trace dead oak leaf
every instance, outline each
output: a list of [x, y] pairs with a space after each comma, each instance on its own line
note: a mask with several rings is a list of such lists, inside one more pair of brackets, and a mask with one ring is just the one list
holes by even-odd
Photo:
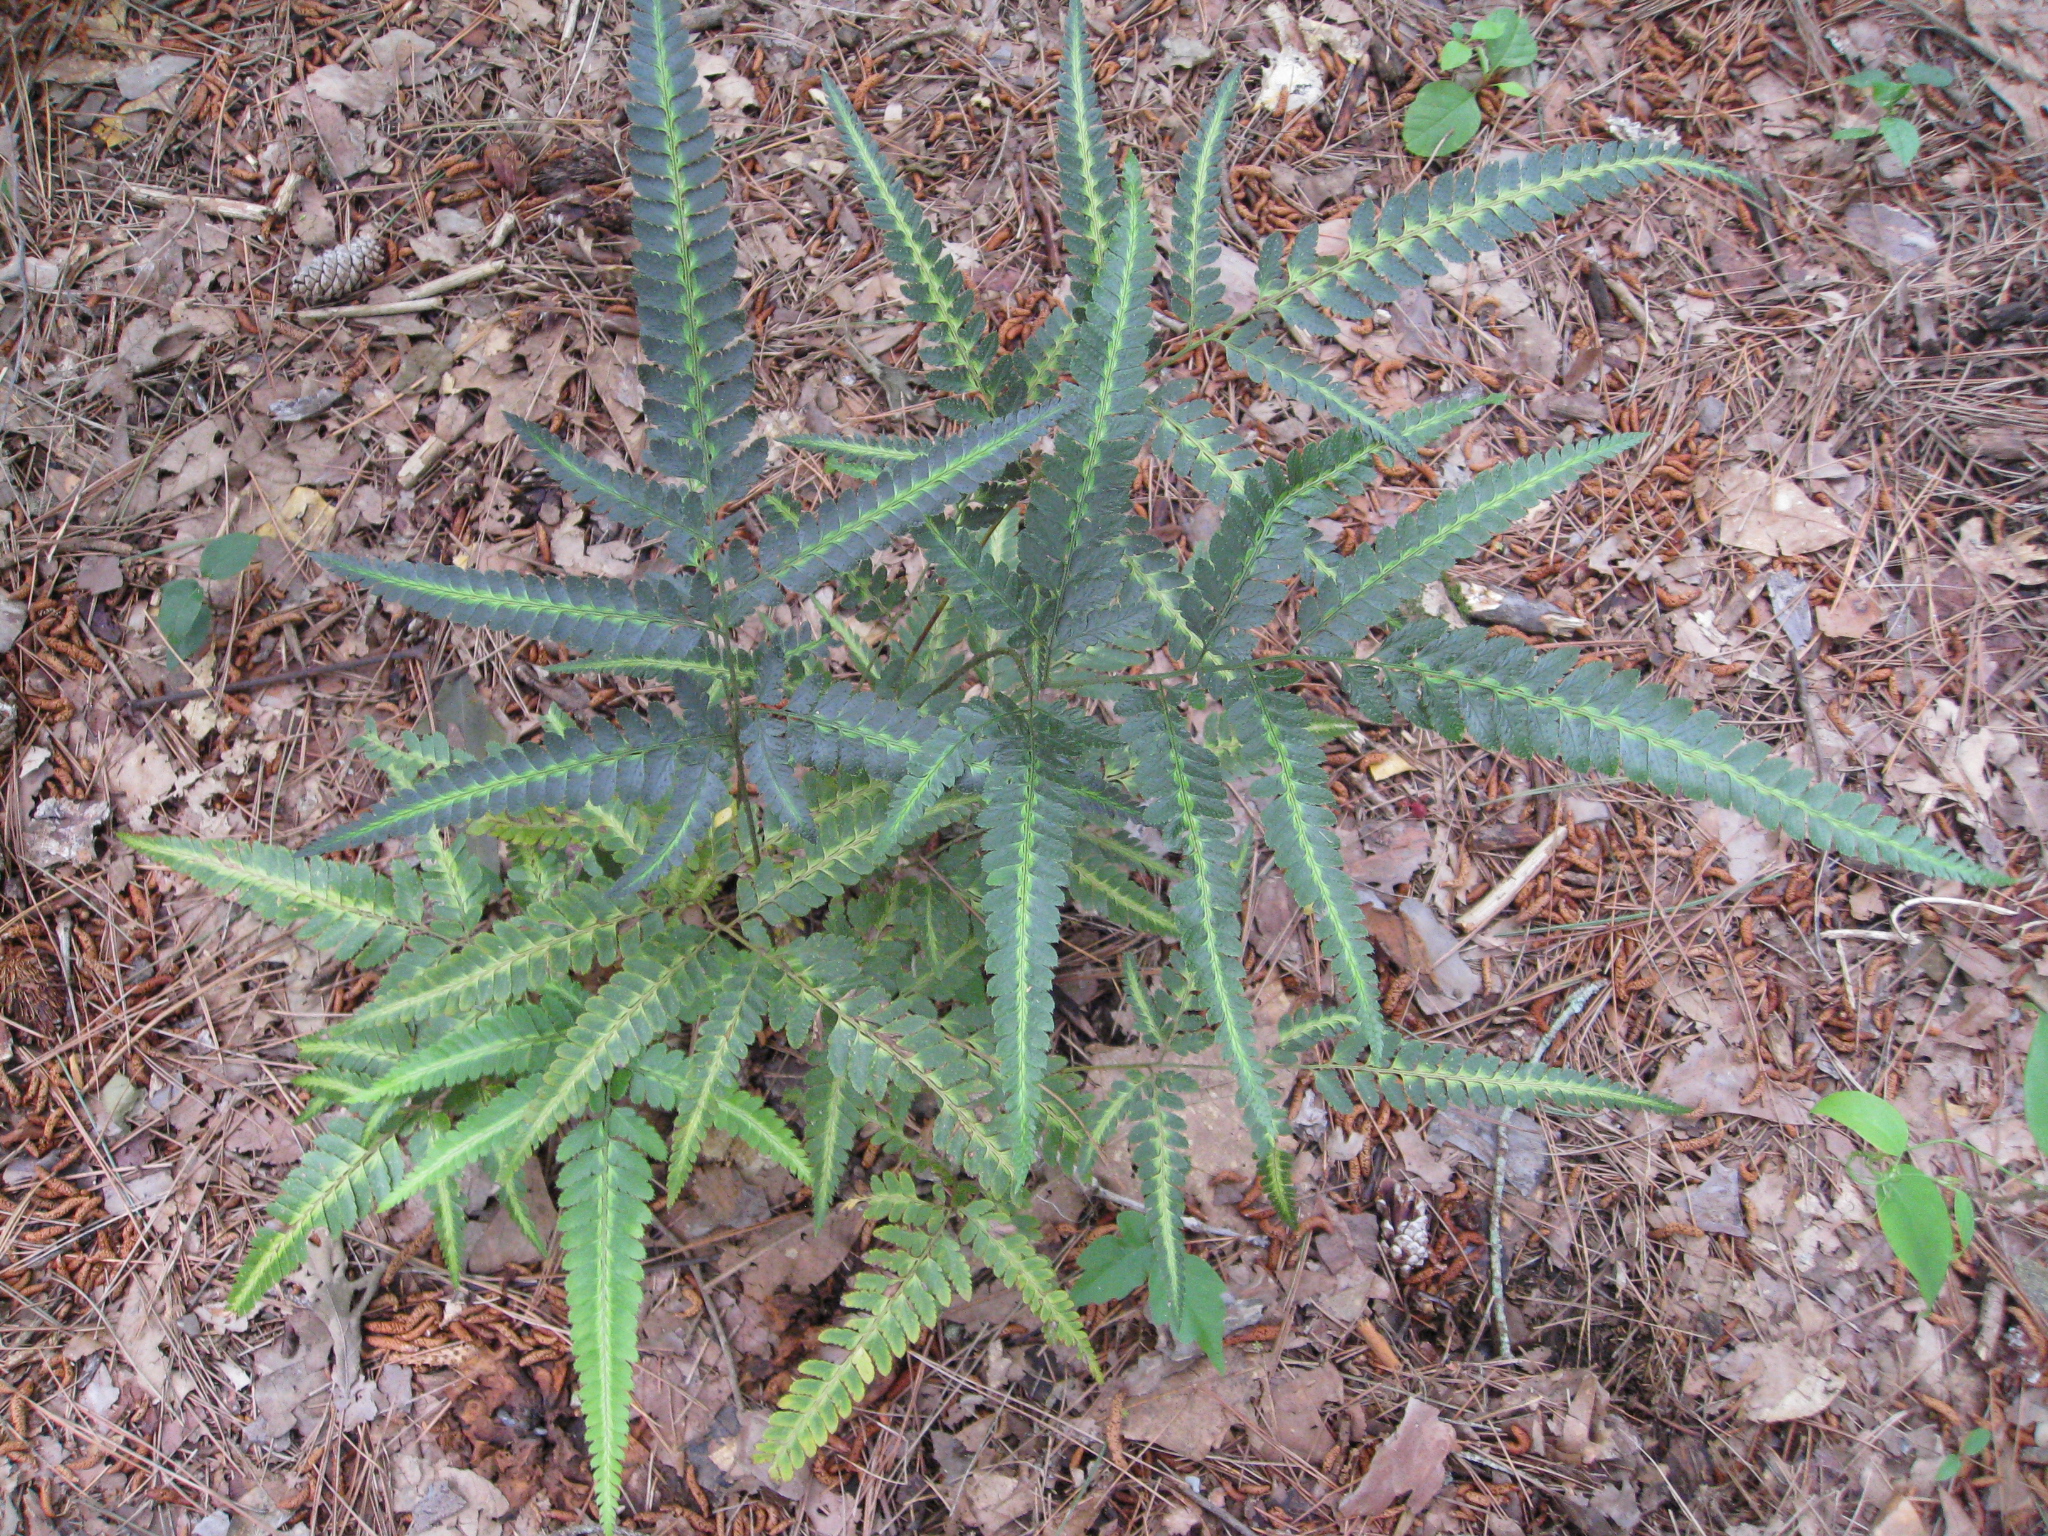
[[1363, 1479], [1339, 1503], [1339, 1514], [1348, 1520], [1370, 1521], [1406, 1495], [1410, 1514], [1420, 1513], [1436, 1496], [1445, 1481], [1444, 1461], [1457, 1444], [1455, 1431], [1443, 1421], [1435, 1405], [1411, 1396], [1397, 1430], [1378, 1447]]
[[2029, 529], [2011, 534], [1995, 543], [1985, 542], [1986, 523], [1983, 518], [1971, 518], [1961, 526], [1957, 537], [1956, 559], [1968, 570], [1981, 579], [1998, 576], [2020, 585], [2035, 586], [2048, 584], [2048, 546], [2039, 542], [2039, 529]]
[[1837, 512], [1810, 497], [1794, 483], [1749, 465], [1730, 465], [1701, 483], [1697, 493], [1704, 510], [1718, 518], [1717, 538], [1724, 544], [1773, 556], [1789, 556], [1816, 552], [1848, 539], [1852, 533]]

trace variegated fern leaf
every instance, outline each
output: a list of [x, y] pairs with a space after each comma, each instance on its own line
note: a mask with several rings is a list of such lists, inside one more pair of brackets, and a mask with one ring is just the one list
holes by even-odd
[[[1349, 496], [1498, 398], [1457, 394], [1387, 416], [1305, 338], [1344, 336], [1376, 306], [1538, 224], [1671, 173], [1721, 178], [1718, 167], [1661, 141], [1547, 149], [1422, 181], [1356, 213], [1339, 242], [1311, 227], [1259, 250], [1255, 291], [1233, 310], [1218, 279], [1238, 76], [1226, 78], [1181, 160], [1162, 264], [1146, 186], [1104, 125], [1079, 0], [1070, 0], [1054, 134], [1068, 300], [1010, 352], [849, 95], [822, 89], [879, 244], [896, 270], [944, 431], [927, 439], [850, 433], [785, 438], [849, 482], [809, 512], [761, 488], [770, 450], [750, 409], [752, 343], [716, 146], [677, 0], [638, 0], [631, 40], [631, 160], [647, 435], [644, 474], [532, 422], [513, 428], [568, 494], [665, 546], [664, 572], [629, 581], [520, 575], [333, 553], [328, 570], [420, 612], [577, 652], [561, 666], [643, 679], [663, 703], [542, 733], [476, 759], [422, 736], [370, 744], [395, 793], [301, 854], [263, 845], [134, 838], [138, 850], [382, 978], [356, 1014], [301, 1042], [304, 1092], [330, 1113], [279, 1194], [231, 1295], [245, 1310], [305, 1256], [310, 1235], [419, 1195], [459, 1267], [461, 1177], [477, 1164], [512, 1189], [548, 1154], [556, 1171], [571, 1321], [602, 1522], [618, 1518], [645, 1228], [720, 1133], [808, 1182], [821, 1217], [847, 1186], [857, 1139], [901, 1165], [854, 1192], [880, 1226], [825, 1359], [801, 1367], [762, 1448], [780, 1476], [797, 1469], [983, 1267], [1024, 1295], [1052, 1338], [1094, 1359], [1078, 1314], [1022, 1214], [1042, 1165], [1088, 1168], [1101, 1141], [1128, 1125], [1143, 1200], [1085, 1259], [1078, 1295], [1105, 1300], [1144, 1286], [1159, 1326], [1219, 1348], [1222, 1282], [1183, 1236], [1187, 1058], [1212, 1049], [1228, 1074], [1274, 1207], [1293, 1209], [1286, 1092], [1304, 1071], [1332, 1103], [1555, 1105], [1591, 1111], [1672, 1108], [1619, 1083], [1401, 1040], [1382, 1016], [1372, 948], [1340, 853], [1318, 717], [1292, 688], [1309, 666], [1339, 680], [1358, 714], [1719, 803], [1840, 854], [1938, 878], [1996, 883], [1999, 872], [1754, 746], [1710, 715], [1580, 655], [1412, 617], [1428, 584], [1637, 438], [1588, 437], [1477, 473], [1347, 554], [1317, 531]], [[1154, 937], [1172, 951], [1157, 1002], [1133, 968], [1123, 990], [1157, 1062], [1083, 1091], [1058, 1046], [1053, 980], [1070, 911]], [[1244, 849], [1255, 834], [1311, 921], [1329, 977], [1330, 1006], [1285, 1023], [1277, 1050], [1253, 1024], [1244, 982]], [[1196, 393], [1221, 375], [1310, 409], [1328, 428], [1271, 460]], [[1225, 508], [1218, 532], [1189, 554], [1164, 544], [1132, 506], [1147, 459]], [[773, 1034], [808, 1068], [782, 1099], [749, 1085], [754, 1050]], [[411, 837], [414, 852], [374, 865], [318, 855]], [[929, 571], [911, 588], [882, 570], [915, 544]]]

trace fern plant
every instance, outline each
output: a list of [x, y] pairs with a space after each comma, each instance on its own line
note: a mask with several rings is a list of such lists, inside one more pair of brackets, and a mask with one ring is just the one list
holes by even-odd
[[[790, 436], [855, 482], [810, 513], [759, 490], [769, 451], [749, 410], [751, 342], [711, 127], [673, 0], [643, 0], [632, 35], [636, 264], [649, 432], [644, 477], [605, 466], [533, 422], [515, 428], [562, 488], [665, 545], [679, 574], [624, 581], [527, 577], [328, 554], [328, 569], [423, 612], [583, 652], [562, 666], [666, 686], [667, 702], [464, 761], [434, 737], [365, 743], [397, 791], [310, 850], [143, 838], [138, 848], [383, 977], [355, 1014], [300, 1043], [320, 1132], [245, 1259], [231, 1301], [246, 1310], [300, 1260], [309, 1233], [424, 1195], [452, 1269], [461, 1264], [456, 1179], [479, 1162], [509, 1185], [539, 1156], [553, 1169], [599, 1518], [616, 1520], [649, 1213], [682, 1187], [713, 1129], [745, 1141], [808, 1183], [820, 1216], [840, 1197], [857, 1136], [887, 1156], [862, 1198], [875, 1236], [825, 1360], [805, 1364], [774, 1415], [761, 1455], [789, 1475], [984, 1267], [1019, 1290], [1054, 1336], [1094, 1362], [1072, 1298], [1032, 1242], [1028, 1186], [1041, 1165], [1086, 1169], [1103, 1139], [1127, 1124], [1145, 1199], [1084, 1266], [1081, 1295], [1102, 1298], [1144, 1285], [1160, 1325], [1213, 1346], [1222, 1282], [1182, 1241], [1187, 1056], [1214, 1048], [1229, 1070], [1271, 1202], [1293, 1211], [1284, 1089], [1304, 1070], [1331, 1101], [1673, 1109], [1619, 1083], [1399, 1039], [1382, 1017], [1371, 947], [1340, 858], [1316, 715], [1293, 689], [1309, 668], [1338, 684], [1360, 714], [1718, 802], [1846, 856], [1962, 881], [2003, 878], [1855, 797], [1824, 785], [1628, 672], [1407, 614], [1425, 584], [1637, 437], [1594, 437], [1484, 471], [1345, 555], [1310, 530], [1386, 465], [1473, 416], [1486, 402], [1443, 398], [1386, 418], [1297, 347], [1537, 223], [1666, 173], [1723, 174], [1661, 141], [1551, 149], [1426, 181], [1354, 216], [1339, 250], [1322, 254], [1315, 229], [1264, 244], [1248, 309], [1225, 305], [1217, 276], [1220, 205], [1240, 78], [1228, 76], [1181, 162], [1163, 265], [1135, 160], [1116, 161], [1100, 112], [1078, 4], [1068, 14], [1056, 134], [1069, 300], [1006, 353], [935, 234], [837, 86], [824, 87], [872, 220], [902, 284], [936, 406], [957, 428], [934, 439]], [[1055, 1046], [1053, 980], [1068, 906], [1155, 937], [1165, 963], [1126, 975], [1127, 1000], [1158, 1060], [1089, 1087]], [[1241, 942], [1246, 848], [1225, 789], [1249, 778], [1262, 835], [1317, 933], [1335, 996], [1263, 1045], [1247, 1002]], [[1191, 368], [1223, 366], [1323, 414], [1330, 430], [1280, 459], [1266, 459], [1191, 393]], [[1226, 507], [1218, 533], [1183, 558], [1131, 515], [1143, 455]], [[800, 1088], [778, 1107], [745, 1087], [748, 1056], [774, 1038], [807, 1066]], [[927, 555], [931, 576], [910, 592], [876, 575], [869, 557], [907, 537]], [[323, 855], [410, 835], [417, 853], [383, 871]], [[761, 610], [797, 598], [815, 624], [762, 629]], [[479, 862], [463, 826], [501, 839], [503, 872]]]

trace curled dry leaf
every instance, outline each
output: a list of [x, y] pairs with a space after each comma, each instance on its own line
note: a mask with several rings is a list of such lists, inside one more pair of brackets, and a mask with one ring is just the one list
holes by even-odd
[[1704, 509], [1718, 518], [1717, 538], [1724, 544], [1773, 556], [1805, 554], [1828, 548], [1849, 538], [1851, 531], [1834, 510], [1814, 500], [1794, 483], [1749, 465], [1730, 465], [1700, 484], [1697, 493]]

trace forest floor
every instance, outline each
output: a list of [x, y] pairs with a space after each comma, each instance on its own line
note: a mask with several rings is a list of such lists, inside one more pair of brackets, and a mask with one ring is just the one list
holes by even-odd
[[[1308, 1231], [1260, 1219], [1240, 1142], [1202, 1137], [1191, 1196], [1233, 1299], [1228, 1374], [1168, 1352], [1134, 1304], [1090, 1310], [1108, 1379], [1069, 1372], [998, 1293], [957, 1306], [795, 1484], [768, 1485], [745, 1446], [823, 1323], [865, 1237], [850, 1215], [814, 1230], [791, 1180], [714, 1161], [662, 1215], [627, 1492], [636, 1531], [993, 1532], [1994, 1533], [2040, 1530], [2048, 1490], [2048, 1250], [2019, 1090], [2036, 1007], [2047, 1003], [2048, 671], [2048, 11], [2039, 0], [1563, 0], [1540, 15], [1533, 96], [1486, 96], [1487, 128], [1457, 164], [1532, 146], [1661, 129], [1761, 187], [1660, 181], [1436, 281], [1325, 350], [1382, 407], [1476, 384], [1508, 400], [1350, 505], [1341, 532], [1385, 526], [1435, 486], [1584, 426], [1647, 433], [1643, 446], [1519, 525], [1460, 571], [1851, 788], [2021, 877], [1990, 896], [1823, 859], [1738, 817], [1402, 731], [1363, 728], [1330, 757], [1355, 878], [1391, 970], [1390, 1010], [1410, 1032], [1523, 1057], [1559, 1022], [1547, 1060], [1645, 1083], [1695, 1108], [1676, 1129], [1547, 1115], [1365, 1111], [1323, 1123]], [[591, 1517], [559, 1270], [482, 1191], [460, 1288], [403, 1211], [322, 1258], [246, 1319], [221, 1304], [261, 1210], [306, 1142], [291, 1041], [359, 996], [361, 979], [125, 850], [117, 830], [306, 841], [380, 792], [351, 739], [415, 724], [516, 740], [554, 707], [586, 719], [618, 691], [541, 670], [549, 654], [413, 617], [322, 575], [307, 553], [327, 546], [504, 569], [628, 575], [643, 551], [539, 480], [506, 412], [633, 460], [643, 440], [622, 162], [621, 0], [84, 0], [15, 11], [0, 140], [0, 562], [7, 861], [0, 960], [0, 1533], [542, 1532]], [[915, 342], [815, 90], [823, 74], [845, 82], [1013, 343], [1058, 293], [1052, 10], [911, 1], [727, 0], [696, 15], [734, 191], [769, 430], [936, 430], [914, 387]], [[1462, 9], [1135, 0], [1089, 11], [1110, 127], [1163, 185], [1222, 70], [1295, 50], [1293, 91], [1243, 112], [1231, 156], [1229, 240], [1238, 252], [1413, 182], [1397, 119]], [[1843, 1086], [1887, 1095], [1981, 1210], [1977, 1241], [1930, 1308], [1890, 1256], [1845, 1135], [1814, 1120], [1815, 1100]], [[309, 319], [287, 294], [302, 258], [364, 230], [384, 241], [372, 303], [460, 273], [433, 301], [372, 319]], [[1254, 869], [1246, 959], [1268, 1010], [1311, 986], [1313, 947], [1283, 884]], [[1918, 61], [1952, 72], [1907, 108], [1925, 137], [1914, 164], [1831, 132], [1877, 115], [1845, 76]], [[187, 666], [164, 634], [195, 621], [158, 594], [224, 532], [262, 536], [252, 568], [202, 585], [212, 638]], [[1079, 963], [1060, 982], [1068, 1047], [1113, 1045], [1104, 974]], [[1209, 393], [1272, 450], [1305, 432], [1286, 404], [1223, 372]], [[1116, 1212], [1072, 1187], [1045, 1197], [1061, 1264]], [[1209, 509], [1152, 468], [1141, 491], [1162, 533], [1198, 536]], [[1455, 922], [1535, 849], [1539, 867], [1499, 918], [1466, 936]], [[774, 472], [807, 498], [830, 478], [793, 453]], [[1980, 1425], [1990, 1444], [1957, 1471], [1940, 1465]]]

